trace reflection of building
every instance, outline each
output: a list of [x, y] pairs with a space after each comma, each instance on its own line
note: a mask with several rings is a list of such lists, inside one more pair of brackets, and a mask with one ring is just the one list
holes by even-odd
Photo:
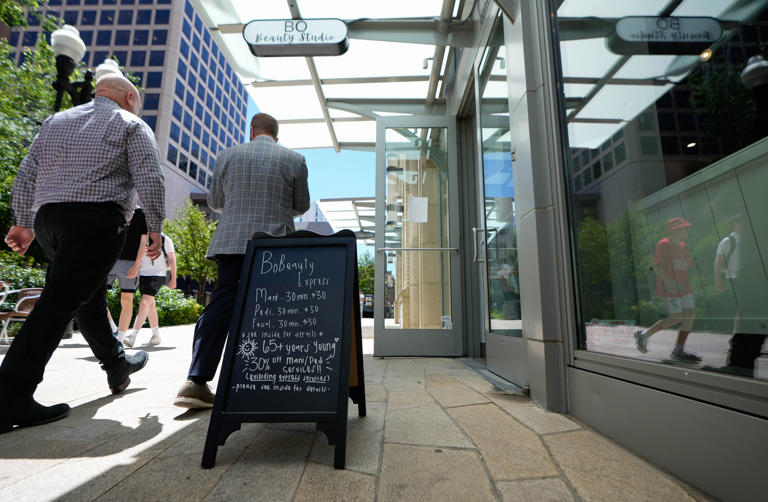
[[[65, 22], [78, 28], [87, 48], [84, 64], [93, 68], [105, 59], [114, 57], [140, 80], [139, 85], [144, 88], [142, 118], [154, 129], [165, 170], [167, 215], [172, 218], [176, 209], [192, 193], [204, 193], [210, 185], [211, 175], [217, 153], [222, 149], [242, 142], [245, 129], [247, 100], [246, 91], [217, 41], [189, 0], [124, 1], [110, 0], [51, 0], [40, 12], [60, 16]], [[30, 25], [28, 30], [12, 32], [9, 39], [19, 62], [24, 60], [23, 50], [34, 45], [41, 34], [40, 20], [31, 14], [27, 17]]]

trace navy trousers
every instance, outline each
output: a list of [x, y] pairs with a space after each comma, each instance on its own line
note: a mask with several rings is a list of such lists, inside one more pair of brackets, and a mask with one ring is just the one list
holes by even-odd
[[46, 204], [37, 211], [34, 227], [37, 240], [51, 262], [47, 270], [45, 286], [37, 303], [13, 341], [0, 367], [0, 393], [32, 395], [42, 380], [45, 367], [61, 339], [70, 320], [75, 317], [81, 332], [97, 359], [104, 365], [124, 356], [123, 346], [113, 337], [106, 313], [106, 277], [121, 251], [125, 238], [126, 224], [122, 210], [116, 203], [68, 203]]
[[193, 344], [192, 360], [188, 375], [190, 379], [212, 381], [222, 356], [232, 316], [238, 286], [244, 259], [244, 255], [236, 255], [218, 255], [215, 259], [217, 264], [218, 278], [210, 303], [203, 312], [196, 323]]

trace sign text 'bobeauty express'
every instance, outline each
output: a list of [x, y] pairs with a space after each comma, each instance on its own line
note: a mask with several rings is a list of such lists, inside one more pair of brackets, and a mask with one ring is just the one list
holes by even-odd
[[340, 55], [346, 52], [348, 48], [348, 33], [346, 23], [339, 19], [329, 18], [325, 19], [296, 19], [254, 20], [245, 25], [243, 32], [243, 36], [253, 54], [260, 57], [273, 56], [319, 56]]

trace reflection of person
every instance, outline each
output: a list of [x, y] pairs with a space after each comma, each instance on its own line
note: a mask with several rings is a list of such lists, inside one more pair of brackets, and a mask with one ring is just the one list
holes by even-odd
[[636, 347], [641, 352], [646, 354], [649, 337], [661, 330], [680, 323], [677, 339], [670, 358], [677, 362], [689, 364], [700, 362], [701, 358], [684, 350], [684, 346], [693, 324], [695, 316], [695, 303], [692, 289], [688, 279], [688, 270], [691, 264], [690, 254], [687, 245], [683, 240], [687, 235], [690, 223], [679, 217], [673, 217], [667, 223], [668, 235], [656, 244], [656, 253], [654, 262], [657, 282], [656, 294], [664, 300], [668, 315], [649, 328], [635, 333]]
[[43, 407], [32, 397], [43, 376], [45, 367], [61, 338], [67, 324], [74, 314], [82, 334], [107, 374], [108, 385], [113, 394], [121, 392], [130, 384], [129, 375], [143, 367], [148, 359], [145, 351], [127, 358], [122, 346], [112, 335], [106, 314], [106, 277], [124, 245], [126, 225], [134, 210], [137, 189], [146, 209], [149, 228], [158, 238], [158, 245], [146, 249], [149, 256], [159, 255], [159, 233], [164, 215], [164, 182], [157, 145], [151, 129], [138, 118], [140, 95], [134, 86], [121, 75], [103, 76], [96, 84], [96, 97], [92, 102], [58, 113], [46, 119], [18, 170], [11, 197], [15, 223], [4, 240], [16, 253], [24, 254], [35, 237], [51, 261], [40, 298], [11, 345], [0, 367], [0, 432], [7, 432], [15, 426], [30, 426], [61, 419], [70, 411], [66, 403]]
[[138, 286], [138, 278], [142, 261], [144, 257], [148, 231], [144, 211], [137, 207], [134, 211], [126, 235], [125, 244], [110, 272], [107, 279], [107, 285], [109, 289], [117, 278], [121, 292], [120, 296], [121, 310], [118, 324], [118, 339], [122, 341], [125, 339], [133, 313], [133, 298]]
[[161, 343], [158, 314], [156, 308], [155, 297], [160, 289], [165, 284], [167, 271], [171, 270], [171, 277], [168, 283], [169, 288], [176, 289], [176, 259], [172, 240], [166, 235], [162, 233], [162, 256], [154, 260], [145, 256], [141, 264], [139, 280], [139, 289], [142, 295], [132, 331], [124, 338], [123, 343], [129, 347], [133, 347], [137, 335], [144, 323], [148, 318], [152, 334], [149, 342], [149, 346], [155, 346]]
[[759, 318], [763, 305], [768, 297], [765, 293], [764, 277], [758, 267], [753, 267], [749, 273], [742, 273], [744, 261], [747, 257], [743, 256], [743, 217], [737, 213], [730, 220], [733, 232], [719, 242], [714, 263], [714, 278], [716, 291], [722, 292], [726, 290], [725, 280], [731, 285], [737, 302], [737, 309], [734, 317], [733, 332], [730, 342], [730, 349], [726, 365], [722, 367], [705, 366], [703, 369], [735, 374], [753, 377], [755, 362], [760, 355], [766, 335], [753, 333], [755, 326], [750, 326], [744, 317]]
[[254, 116], [251, 122], [250, 142], [219, 152], [207, 203], [215, 211], [222, 213], [207, 253], [207, 258], [217, 261], [218, 281], [209, 304], [198, 320], [195, 328], [192, 359], [187, 381], [180, 390], [174, 402], [177, 406], [189, 408], [211, 407], [215, 398], [206, 384], [213, 379], [220, 360], [228, 331], [241, 270], [248, 242], [255, 232], [265, 232], [275, 235], [283, 235], [294, 230], [293, 218], [304, 213], [310, 207], [306, 164], [303, 156], [277, 144], [278, 124], [274, 117], [261, 113]]

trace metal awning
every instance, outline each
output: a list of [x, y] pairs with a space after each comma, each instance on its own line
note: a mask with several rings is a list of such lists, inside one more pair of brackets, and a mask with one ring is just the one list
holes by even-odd
[[[288, 0], [259, 1], [245, 0], [191, 0], [226, 53], [260, 110], [276, 117], [280, 123], [280, 142], [291, 148], [373, 149], [375, 140], [375, 120], [377, 116], [417, 113], [441, 105], [440, 89], [447, 52], [446, 46], [469, 45], [472, 24], [459, 21], [459, 12], [472, 10], [474, 2], [450, 0], [393, 0], [373, 3], [354, 0], [326, 0], [322, 1]], [[337, 18], [346, 21], [350, 40], [348, 52], [339, 56], [307, 57], [256, 57], [251, 54], [242, 35], [243, 25], [255, 19], [294, 19]]]

